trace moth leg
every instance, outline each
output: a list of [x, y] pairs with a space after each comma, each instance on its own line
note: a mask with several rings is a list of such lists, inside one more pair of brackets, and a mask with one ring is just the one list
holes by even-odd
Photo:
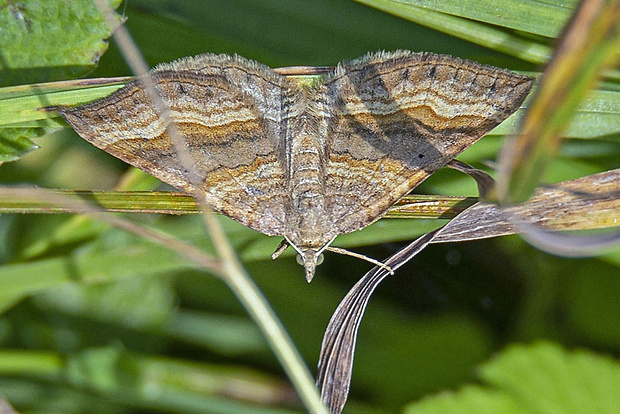
[[272, 260], [276, 259], [290, 246], [289, 242], [285, 239], [283, 239], [278, 246], [272, 255]]

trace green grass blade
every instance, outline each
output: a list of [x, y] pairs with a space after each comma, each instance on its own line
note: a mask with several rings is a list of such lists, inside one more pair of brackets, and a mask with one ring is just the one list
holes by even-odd
[[[523, 0], [518, 2], [506, 0], [480, 0], [473, 2], [465, 2], [430, 0], [392, 0], [391, 3], [402, 4], [440, 13], [457, 16], [490, 24], [548, 37], [553, 38], [557, 36], [566, 22], [572, 14], [575, 4], [567, 4], [567, 2], [553, 1]], [[363, 0], [368, 4], [373, 4], [376, 0]], [[384, 4], [389, 2], [384, 0]]]
[[[584, 99], [602, 70], [617, 61], [620, 47], [620, 7], [617, 2], [609, 2], [594, 0], [583, 4], [561, 41], [553, 58], [542, 77], [539, 88], [535, 91], [528, 110], [521, 123], [520, 133], [504, 148], [499, 169], [500, 173], [497, 186], [497, 196], [505, 203], [518, 203], [527, 200], [537, 186], [545, 169], [557, 152], [564, 132], [580, 102]], [[616, 123], [620, 122], [616, 116]]]
[[[479, 13], [478, 3], [461, 3], [467, 7], [474, 5], [473, 10], [464, 10], [459, 6], [456, 13], [452, 13], [441, 11], [442, 7], [424, 7], [421, 2], [417, 2], [386, 0], [356, 0], [360, 2], [419, 24], [442, 32], [519, 58], [534, 63], [543, 64], [551, 55], [551, 48], [543, 42], [539, 42], [495, 26], [484, 24], [484, 18], [489, 16], [485, 13]], [[525, 10], [521, 11], [519, 15], [512, 19], [514, 24], [529, 21], [530, 14], [536, 15], [536, 9], [530, 6]], [[507, 9], [515, 11], [521, 3], [508, 1], [506, 5]], [[450, 5], [456, 5], [461, 4], [456, 2], [433, 2], [433, 6]], [[505, 26], [505, 22], [501, 19], [499, 26]], [[447, 7], [448, 11], [454, 8]]]

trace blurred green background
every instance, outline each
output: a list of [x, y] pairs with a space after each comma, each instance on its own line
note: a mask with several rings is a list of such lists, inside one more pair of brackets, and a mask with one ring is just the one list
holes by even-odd
[[[21, 412], [104, 413], [185, 412], [191, 413], [304, 412], [299, 401], [261, 335], [226, 286], [218, 280], [193, 271], [171, 253], [89, 219], [65, 215], [0, 215], [0, 393]], [[345, 413], [403, 412], [404, 407], [434, 393], [480, 380], [478, 367], [508, 345], [546, 340], [568, 349], [577, 347], [616, 357], [620, 356], [620, 254], [615, 253], [592, 259], [564, 259], [541, 253], [514, 236], [473, 242], [431, 246], [384, 283], [373, 296], [359, 334], [350, 400]], [[515, 70], [538, 71], [537, 65], [351, 1], [339, 0], [254, 0], [212, 1], [130, 0], [118, 9], [150, 66], [203, 52], [239, 54], [274, 67], [294, 65], [331, 65], [372, 51], [402, 49], [449, 54]], [[273, 306], [311, 369], [316, 366], [322, 335], [332, 312], [351, 286], [369, 269], [368, 262], [328, 253], [313, 282], [308, 285], [292, 254], [272, 262], [268, 257], [280, 240], [270, 239], [222, 217], [222, 221], [248, 269]], [[75, 189], [111, 189], [127, 174], [128, 166], [79, 139], [69, 128], [36, 139], [40, 149], [0, 168], [0, 183]], [[547, 183], [571, 179], [617, 167], [620, 132], [568, 141], [544, 178]], [[336, 243], [380, 260], [390, 256], [420, 234], [442, 224], [438, 221], [382, 220], [365, 230], [339, 238]], [[170, 232], [201, 246], [208, 246], [200, 218], [132, 215], [133, 219]], [[476, 195], [475, 182], [453, 171], [440, 171], [414, 191], [425, 194]], [[458, 158], [490, 172], [504, 138], [491, 134]], [[90, 77], [106, 77], [130, 74], [116, 47], [111, 45]], [[548, 47], [552, 38], [505, 28], [506, 33]], [[132, 188], [166, 188], [139, 174]], [[11, 1], [0, 12], [16, 14]], [[556, 2], [569, 10], [573, 2]], [[21, 16], [27, 20], [28, 0]]]

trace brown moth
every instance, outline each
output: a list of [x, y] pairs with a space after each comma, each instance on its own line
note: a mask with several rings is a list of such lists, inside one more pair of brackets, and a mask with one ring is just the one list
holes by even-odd
[[[268, 235], [283, 236], [298, 252], [305, 268], [306, 280], [312, 279], [320, 255], [338, 235], [361, 229], [376, 221], [398, 200], [517, 110], [532, 87], [532, 78], [501, 69], [445, 55], [398, 51], [369, 54], [350, 62], [341, 63], [312, 86], [304, 85], [294, 78], [281, 75], [264, 65], [238, 56], [206, 54], [160, 65], [150, 72], [158, 91], [170, 110], [170, 117], [184, 138], [193, 162], [192, 168], [201, 181], [197, 192], [216, 210], [253, 229]], [[166, 132], [166, 127], [153, 108], [140, 82], [135, 81], [107, 97], [77, 108], [61, 108], [60, 113], [82, 138], [113, 155], [175, 187], [195, 195], [196, 191]]]

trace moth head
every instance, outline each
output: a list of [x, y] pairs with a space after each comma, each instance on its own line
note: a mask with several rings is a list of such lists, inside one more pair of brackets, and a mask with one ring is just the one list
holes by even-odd
[[[297, 262], [305, 268], [305, 277], [308, 283], [312, 281], [317, 266], [323, 262], [323, 251], [327, 249], [334, 240], [336, 235], [327, 240], [298, 240], [297, 238], [284, 236], [286, 242], [282, 242], [284, 246], [292, 246], [297, 252]], [[278, 252], [277, 255], [272, 255], [273, 259], [282, 252]]]
[[322, 253], [322, 249], [318, 251], [313, 249], [306, 249], [299, 252], [297, 256], [297, 261], [300, 265], [304, 266], [305, 272], [305, 278], [309, 284], [312, 280], [315, 273], [316, 267], [322, 263], [324, 258]]

